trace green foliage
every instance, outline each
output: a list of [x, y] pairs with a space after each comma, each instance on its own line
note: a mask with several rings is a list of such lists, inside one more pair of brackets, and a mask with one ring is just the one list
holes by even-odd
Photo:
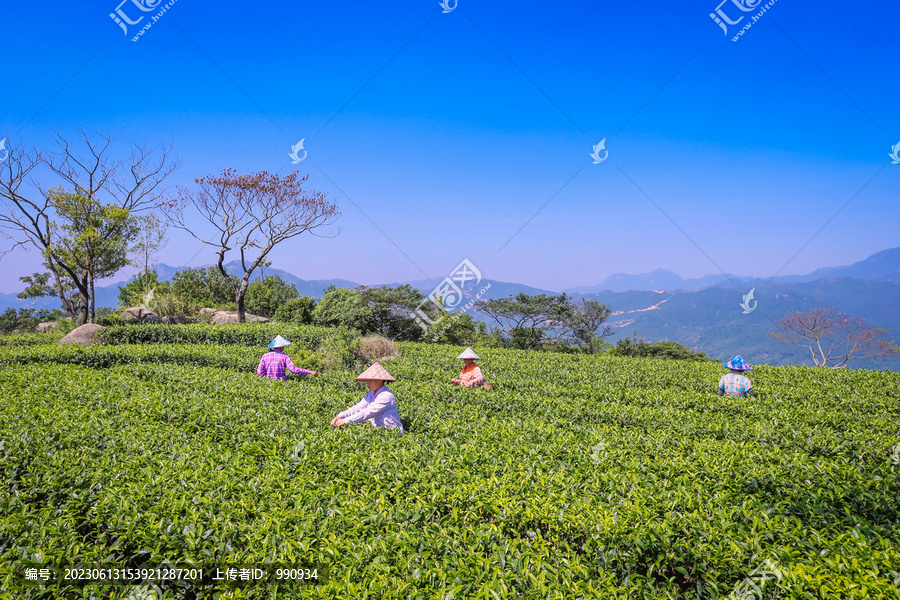
[[281, 323], [289, 323], [301, 325], [310, 325], [314, 323], [313, 314], [316, 304], [315, 299], [310, 297], [299, 297], [287, 300], [276, 309], [274, 316], [274, 321]]
[[[448, 382], [459, 370], [458, 347], [401, 343], [401, 357], [386, 362], [408, 434], [373, 429], [367, 424], [330, 428], [329, 419], [364, 395], [355, 370], [338, 370], [302, 380], [276, 382], [254, 375], [262, 346], [214, 345], [206, 340], [193, 345], [52, 346], [0, 349], [0, 388], [5, 408], [0, 432], [0, 587], [12, 597], [44, 599], [91, 596], [73, 583], [25, 591], [22, 570], [31, 559], [56, 567], [110, 563], [131, 566], [193, 561], [208, 567], [273, 560], [326, 567], [326, 583], [276, 597], [299, 598], [725, 598], [767, 561], [781, 576], [765, 585], [766, 598], [896, 598], [900, 565], [897, 406], [900, 399], [900, 377], [897, 373], [762, 366], [754, 371], [755, 399], [718, 397], [713, 393], [722, 368], [708, 363], [477, 348], [487, 379], [498, 384], [492, 392], [455, 388]], [[165, 582], [167, 598], [274, 598], [274, 591], [256, 583], [229, 595], [222, 584], [206, 576], [200, 582]], [[96, 597], [125, 597], [106, 586]]]
[[32, 308], [23, 308], [17, 309], [9, 308], [0, 315], [0, 333], [10, 333], [15, 331], [22, 332], [32, 332], [39, 323], [59, 320], [63, 315], [62, 311], [55, 309], [51, 311], [44, 309], [36, 310]]
[[293, 284], [288, 284], [277, 275], [270, 275], [249, 283], [245, 296], [245, 307], [252, 314], [269, 318], [273, 318], [280, 307], [292, 300], [299, 299], [299, 293]]
[[57, 322], [59, 323], [58, 330], [64, 335], [69, 333], [74, 330], [77, 326], [76, 322], [72, 319], [68, 318], [62, 318]]
[[54, 344], [64, 337], [64, 333], [57, 329], [50, 329], [42, 333], [13, 333], [0, 335], [0, 346], [12, 347], [35, 346], [50, 344]]
[[[325, 358], [322, 354], [308, 350], [301, 347], [294, 348], [292, 345], [287, 352], [295, 366], [316, 371], [322, 371], [325, 366]], [[294, 375], [289, 372], [288, 375], [290, 377]]]
[[172, 292], [176, 295], [182, 297], [189, 304], [199, 306], [216, 307], [220, 306], [233, 307], [235, 300], [233, 285], [238, 285], [239, 281], [236, 276], [230, 275], [231, 282], [223, 276], [216, 267], [208, 267], [204, 269], [185, 269], [175, 274], [172, 279]]
[[330, 286], [313, 310], [313, 321], [319, 326], [342, 326], [354, 329], [363, 334], [378, 334], [393, 340], [406, 341], [417, 341], [423, 338], [422, 328], [411, 315], [424, 297], [422, 293], [408, 285], [402, 285], [397, 287], [385, 286], [373, 288], [360, 287], [355, 290]]
[[114, 345], [129, 344], [176, 344], [185, 343], [194, 344], [237, 345], [251, 347], [266, 347], [275, 336], [280, 334], [293, 343], [315, 350], [328, 338], [347, 339], [359, 336], [343, 329], [267, 323], [246, 323], [242, 324], [218, 325], [199, 324], [173, 325], [163, 327], [147, 324], [108, 328], [101, 331], [102, 343]]
[[596, 354], [604, 345], [603, 339], [613, 334], [609, 326], [599, 330], [612, 313], [610, 308], [598, 302], [584, 299], [576, 303], [565, 294], [550, 296], [545, 294], [531, 295], [520, 293], [514, 297], [495, 299], [480, 300], [476, 303], [477, 309], [500, 323], [500, 334], [506, 346], [519, 349], [561, 351], [569, 352], [568, 346], [573, 346], [588, 354]]
[[362, 332], [368, 331], [373, 317], [372, 309], [363, 302], [362, 296], [358, 291], [330, 286], [316, 305], [312, 315], [315, 325], [330, 327], [337, 326], [343, 326]]
[[627, 337], [619, 340], [614, 348], [609, 353], [615, 356], [696, 361], [715, 361], [702, 352], [695, 352], [683, 345], [675, 342], [665, 341], [651, 343], [645, 342], [640, 335], [635, 332], [635, 341]]
[[128, 244], [137, 237], [138, 229], [137, 220], [128, 209], [113, 203], [103, 203], [85, 190], [77, 189], [73, 193], [58, 187], [49, 191], [49, 203], [55, 213], [58, 223], [54, 221], [49, 247], [44, 252], [52, 271], [75, 286], [79, 294], [82, 314], [78, 322], [94, 318], [94, 288], [96, 280], [112, 276], [129, 262], [127, 258]]
[[364, 333], [375, 333], [394, 340], [409, 341], [419, 341], [422, 337], [422, 330], [414, 318], [410, 316], [425, 297], [420, 291], [406, 284], [397, 287], [385, 286], [368, 288], [363, 286], [357, 290], [361, 297], [362, 302], [370, 309], [370, 317], [365, 326]]
[[52, 274], [50, 273], [39, 273], [35, 272], [30, 276], [25, 276], [19, 277], [20, 281], [26, 284], [26, 288], [16, 296], [22, 299], [52, 296], [56, 295], [56, 288], [50, 283]]
[[146, 295], [153, 289], [154, 295], [169, 294], [173, 288], [169, 282], [162, 282], [158, 280], [158, 274], [154, 271], [150, 271], [149, 274], [142, 273], [140, 274], [123, 286], [119, 286], [119, 308], [124, 309], [136, 306], [142, 306]]

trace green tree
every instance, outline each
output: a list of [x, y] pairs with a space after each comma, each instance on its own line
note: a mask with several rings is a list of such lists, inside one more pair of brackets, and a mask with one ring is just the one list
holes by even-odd
[[188, 303], [194, 305], [216, 306], [230, 304], [233, 300], [233, 286], [238, 283], [237, 277], [233, 275], [223, 276], [216, 266], [203, 269], [185, 269], [175, 274], [172, 279], [172, 293], [182, 297]]
[[614, 348], [610, 350], [610, 354], [614, 356], [641, 358], [651, 358], [696, 361], [713, 361], [704, 352], [695, 352], [686, 346], [676, 342], [666, 341], [651, 343], [646, 342], [640, 334], [634, 331], [634, 340], [627, 337], [619, 340]]
[[282, 323], [289, 323], [305, 325], [314, 323], [313, 316], [316, 303], [314, 298], [304, 296], [290, 299], [279, 306], [274, 315], [274, 321]]
[[19, 298], [25, 299], [55, 295], [55, 287], [49, 284], [52, 273], [34, 273], [30, 276], [23, 276], [18, 278], [28, 286], [16, 296]]
[[[437, 343], [467, 346], [475, 345], [478, 338], [478, 329], [472, 316], [464, 312], [448, 313], [444, 310], [440, 312], [436, 318], [431, 319], [435, 322], [422, 337], [422, 341]], [[478, 323], [482, 329], [484, 329], [484, 323]]]
[[337, 288], [333, 286], [329, 286], [322, 297], [316, 305], [312, 315], [316, 325], [325, 326], [344, 326], [362, 332], [370, 331], [370, 324], [373, 318], [373, 310], [363, 301], [362, 294], [358, 291], [345, 288]]
[[406, 284], [395, 287], [388, 286], [374, 287], [360, 287], [356, 289], [360, 295], [363, 303], [370, 308], [371, 317], [367, 322], [363, 333], [376, 333], [392, 340], [409, 341], [417, 341], [421, 339], [423, 332], [412, 315], [417, 307], [425, 297], [420, 291]]
[[[176, 166], [168, 161], [170, 150], [164, 148], [158, 161], [154, 159], [152, 150], [136, 148], [128, 160], [113, 159], [108, 153], [114, 137], [101, 135], [99, 141], [81, 133], [86, 151], [81, 153], [63, 134], [56, 133], [59, 151], [41, 152], [36, 149], [28, 150], [15, 143], [10, 147], [0, 177], [0, 228], [15, 247], [32, 246], [40, 252], [55, 284], [56, 292], [68, 314], [80, 325], [94, 317], [94, 286], [95, 280], [115, 273], [122, 265], [123, 247], [133, 235], [133, 217], [158, 203], [163, 193], [161, 184]], [[44, 190], [31, 174], [37, 167], [46, 167], [64, 186]], [[28, 185], [33, 185], [34, 193], [27, 192]], [[72, 291], [78, 296], [73, 302]]]
[[277, 275], [269, 275], [251, 282], [248, 286], [245, 301], [246, 308], [251, 314], [273, 318], [279, 308], [290, 300], [298, 298], [300, 294], [294, 285], [287, 283]]
[[540, 349], [545, 341], [560, 341], [569, 335], [570, 327], [574, 317], [574, 308], [567, 295], [549, 296], [545, 294], [531, 296], [523, 292], [513, 297], [498, 299], [480, 300], [475, 304], [478, 311], [494, 319], [500, 325], [500, 329], [513, 347], [533, 350]]
[[127, 209], [114, 204], [104, 204], [80, 191], [73, 193], [57, 188], [51, 195], [51, 205], [61, 222], [51, 231], [52, 244], [45, 250], [45, 257], [54, 263], [74, 271], [76, 275], [72, 278], [79, 296], [78, 305], [89, 312], [77, 322], [93, 321], [95, 316], [95, 280], [111, 276], [128, 264], [127, 253], [128, 245], [138, 233], [137, 221]]
[[126, 308], [143, 305], [143, 299], [152, 290], [155, 296], [158, 295], [171, 293], [171, 283], [158, 280], [158, 274], [154, 271], [150, 271], [149, 274], [141, 273], [133, 279], [123, 286], [119, 286], [119, 290], [118, 299], [120, 308]]
[[609, 307], [597, 301], [583, 299], [579, 302], [574, 304], [570, 319], [566, 325], [571, 332], [572, 341], [583, 346], [589, 354], [595, 354], [604, 346], [604, 339], [612, 335], [611, 326], [606, 325], [598, 335], [598, 330], [610, 316], [612, 312]]

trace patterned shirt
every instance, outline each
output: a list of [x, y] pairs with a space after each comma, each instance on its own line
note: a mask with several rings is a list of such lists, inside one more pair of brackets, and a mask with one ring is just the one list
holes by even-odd
[[470, 387], [482, 383], [484, 378], [480, 369], [476, 364], [473, 364], [468, 366], [464, 366], [459, 377], [461, 384]]
[[286, 369], [294, 373], [305, 375], [313, 372], [309, 370], [300, 368], [295, 366], [290, 357], [282, 352], [270, 351], [263, 355], [259, 363], [257, 370], [257, 374], [266, 376], [272, 379], [283, 380], [287, 380]]
[[337, 415], [340, 418], [349, 423], [354, 423], [368, 420], [376, 427], [395, 428], [404, 431], [398, 410], [396, 398], [387, 386], [383, 386], [375, 392], [369, 391], [360, 402]]
[[720, 379], [719, 384], [719, 391], [720, 395], [737, 396], [741, 396], [752, 395], [752, 383], [747, 377], [739, 373], [732, 373], [724, 374]]

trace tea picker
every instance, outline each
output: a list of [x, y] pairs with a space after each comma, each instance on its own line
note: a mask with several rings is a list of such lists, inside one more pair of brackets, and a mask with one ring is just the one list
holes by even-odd
[[289, 356], [284, 353], [284, 348], [292, 344], [287, 340], [278, 334], [269, 344], [270, 351], [263, 355], [257, 368], [257, 374], [263, 376], [282, 381], [287, 380], [287, 372], [288, 370], [295, 374], [316, 376], [319, 374], [315, 371], [296, 367]]
[[722, 376], [719, 381], [718, 395], [736, 396], [745, 397], [755, 397], [751, 380], [742, 373], [754, 370], [751, 365], [745, 362], [742, 356], [738, 355], [722, 366], [730, 370], [730, 372]]
[[475, 364], [475, 360], [481, 360], [471, 347], [468, 347], [456, 358], [464, 361], [464, 365], [458, 378], [451, 379], [451, 383], [458, 386], [461, 385], [469, 388], [474, 387], [482, 386], [487, 390], [493, 390], [493, 385], [485, 380], [480, 368]]
[[404, 430], [400, 417], [395, 396], [385, 384], [396, 380], [379, 362], [376, 362], [356, 378], [357, 381], [365, 381], [369, 391], [360, 402], [350, 407], [333, 418], [330, 423], [334, 427], [365, 421], [369, 421], [373, 426], [377, 427]]

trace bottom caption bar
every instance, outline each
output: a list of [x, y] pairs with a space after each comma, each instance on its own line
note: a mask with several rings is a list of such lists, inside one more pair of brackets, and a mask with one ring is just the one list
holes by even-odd
[[203, 567], [166, 564], [129, 567], [118, 565], [81, 565], [69, 567], [61, 567], [41, 565], [23, 566], [21, 573], [24, 583], [38, 586], [75, 585], [130, 584], [135, 585], [150, 583], [159, 584], [169, 583], [220, 584], [239, 587], [257, 584], [314, 585], [326, 582], [327, 568], [322, 565], [301, 566], [282, 563], [253, 565], [228, 565]]

